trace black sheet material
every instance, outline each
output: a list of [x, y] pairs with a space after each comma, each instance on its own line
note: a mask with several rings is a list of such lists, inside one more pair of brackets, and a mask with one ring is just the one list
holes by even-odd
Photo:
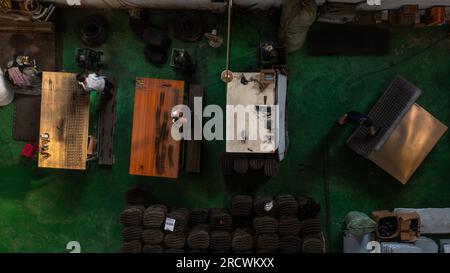
[[422, 91], [399, 75], [397, 75], [383, 94], [372, 108], [368, 114], [375, 126], [381, 128], [379, 133], [374, 138], [367, 138], [368, 131], [366, 127], [360, 126], [352, 135], [347, 142], [350, 148], [358, 154], [368, 158], [372, 151], [378, 151], [389, 138], [401, 120], [407, 113], [422, 93]]
[[15, 100], [15, 109], [13, 131], [13, 136], [14, 140], [21, 141], [37, 141], [39, 136], [40, 116], [41, 100], [41, 96], [20, 95], [16, 95]]
[[319, 23], [313, 25], [310, 29], [307, 40], [307, 52], [311, 55], [378, 55], [389, 53], [390, 37], [389, 29], [385, 27], [371, 26], [348, 25], [330, 24], [325, 24]]

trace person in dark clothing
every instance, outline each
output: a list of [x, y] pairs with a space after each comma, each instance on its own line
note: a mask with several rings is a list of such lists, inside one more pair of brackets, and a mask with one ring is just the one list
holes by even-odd
[[369, 129], [368, 130], [368, 136], [374, 137], [379, 131], [379, 129], [377, 130], [374, 125], [371, 119], [365, 114], [355, 111], [350, 111], [339, 118], [338, 122], [340, 125], [349, 124], [360, 126], [364, 126]]

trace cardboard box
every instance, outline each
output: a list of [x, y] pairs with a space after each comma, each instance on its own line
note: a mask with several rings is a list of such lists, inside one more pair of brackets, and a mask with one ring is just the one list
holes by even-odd
[[389, 13], [389, 24], [394, 24], [392, 25], [398, 24], [398, 13], [400, 13], [396, 10], [390, 10]]
[[418, 13], [419, 9], [419, 5], [405, 5], [400, 8], [401, 13], [406, 14], [414, 14]]
[[426, 10], [425, 18], [425, 22], [428, 26], [441, 25], [445, 24], [446, 20], [446, 11], [445, 7], [433, 7]]
[[446, 7], [445, 10], [445, 14], [447, 24], [448, 23], [450, 23], [450, 7]]
[[403, 25], [414, 25], [416, 22], [416, 15], [414, 14], [405, 14], [401, 12], [398, 15], [398, 24]]
[[417, 18], [418, 20], [418, 17], [420, 22], [419, 10], [419, 6], [417, 5], [404, 5], [399, 9], [398, 18], [399, 24], [404, 25], [413, 25], [417, 23]]
[[[398, 237], [399, 235], [399, 225], [397, 215], [387, 210], [382, 210], [380, 211], [376, 211], [372, 212], [372, 218], [376, 221], [377, 225], [375, 232], [377, 238], [382, 239], [393, 239]], [[391, 225], [391, 232], [388, 234], [384, 234], [385, 232], [384, 228], [385, 228], [387, 224]]]
[[407, 213], [399, 213], [397, 214], [400, 232], [400, 240], [404, 241], [413, 242], [417, 240], [420, 236], [420, 217], [418, 213], [416, 212], [411, 212]]

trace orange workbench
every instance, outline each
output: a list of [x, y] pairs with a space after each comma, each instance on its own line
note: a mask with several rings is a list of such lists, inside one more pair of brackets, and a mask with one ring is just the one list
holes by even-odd
[[173, 106], [183, 103], [184, 89], [184, 81], [167, 80], [147, 78], [136, 78], [134, 107], [130, 167], [129, 173], [133, 175], [140, 175], [173, 178], [178, 178], [180, 151], [180, 141], [175, 141], [171, 136], [172, 121], [171, 112]]

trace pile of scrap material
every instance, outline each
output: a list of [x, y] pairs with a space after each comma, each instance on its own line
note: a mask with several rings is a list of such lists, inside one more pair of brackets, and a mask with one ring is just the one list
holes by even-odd
[[229, 209], [219, 208], [208, 209], [204, 208], [195, 208], [190, 210], [185, 208], [169, 208], [162, 204], [153, 204], [145, 207], [144, 194], [135, 189], [126, 193], [127, 205], [120, 215], [120, 221], [122, 225], [122, 252], [133, 253], [257, 253], [320, 253], [325, 251], [324, 240], [319, 216], [320, 206], [310, 198], [303, 197], [297, 198], [287, 194], [276, 196], [258, 196], [254, 198], [248, 195], [237, 195], [231, 200]]
[[[366, 253], [370, 252], [393, 253], [435, 253], [439, 252], [439, 245], [432, 239], [421, 235], [424, 233], [433, 234], [430, 229], [426, 229], [426, 222], [430, 220], [424, 213], [420, 214], [426, 210], [441, 212], [445, 212], [446, 209], [439, 208], [437, 209], [395, 209], [394, 211], [384, 210], [373, 211], [371, 217], [362, 212], [354, 211], [350, 211], [345, 218], [345, 225], [343, 240], [344, 253]], [[444, 227], [448, 226], [443, 218], [438, 216], [430, 221], [434, 226]], [[375, 248], [368, 247], [369, 243]], [[445, 230], [442, 234], [448, 234]], [[442, 215], [448, 215], [448, 212]]]
[[4, 71], [5, 80], [7, 80], [8, 85], [9, 89], [17, 93], [29, 95], [40, 95], [41, 89], [42, 77], [42, 73], [38, 69], [36, 61], [29, 56], [19, 54], [15, 54], [12, 60], [7, 63], [7, 67]]

